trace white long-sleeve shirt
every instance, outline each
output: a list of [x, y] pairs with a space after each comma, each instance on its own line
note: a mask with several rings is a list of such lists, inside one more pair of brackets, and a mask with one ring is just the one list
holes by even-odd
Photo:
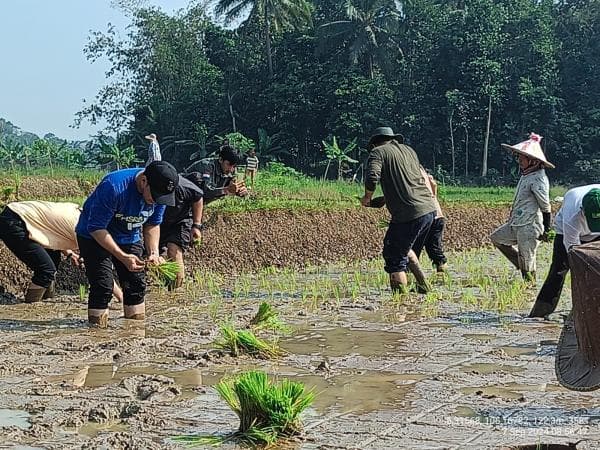
[[155, 161], [159, 161], [161, 160], [161, 156], [160, 147], [158, 141], [154, 140], [152, 140], [149, 145], [148, 150], [148, 158], [146, 164], [146, 166]]
[[600, 236], [600, 233], [590, 231], [582, 206], [583, 197], [592, 189], [596, 188], [600, 188], [600, 184], [592, 184], [571, 189], [565, 194], [562, 206], [558, 212], [555, 219], [555, 224], [556, 234], [563, 234], [563, 242], [567, 252], [572, 246], [593, 240]]

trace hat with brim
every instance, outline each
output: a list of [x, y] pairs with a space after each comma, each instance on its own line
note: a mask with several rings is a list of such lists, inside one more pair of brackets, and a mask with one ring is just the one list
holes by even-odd
[[541, 147], [540, 142], [543, 137], [534, 133], [530, 133], [530, 139], [514, 145], [505, 144], [501, 144], [502, 147], [513, 152], [527, 156], [527, 157], [541, 161], [546, 168], [555, 168], [555, 166], [547, 160], [545, 156]]
[[156, 140], [157, 138], [156, 134], [152, 133], [150, 134], [145, 136], [145, 139], [152, 140]]
[[600, 321], [600, 241], [595, 241], [572, 247], [568, 254], [571, 272], [572, 296], [573, 307], [571, 313], [565, 321], [557, 347], [555, 368], [557, 377], [561, 385], [569, 389], [579, 391], [590, 391], [600, 388], [600, 329], [598, 325]]
[[175, 190], [179, 183], [179, 176], [175, 168], [169, 163], [165, 161], [154, 161], [144, 169], [144, 174], [147, 179], [152, 197], [155, 203], [159, 205], [175, 206], [176, 202], [175, 197]]
[[400, 142], [404, 142], [404, 138], [402, 134], [398, 134], [394, 133], [391, 127], [379, 127], [374, 130], [369, 140], [370, 145], [376, 138], [381, 137], [388, 137], [392, 139], [395, 139]]

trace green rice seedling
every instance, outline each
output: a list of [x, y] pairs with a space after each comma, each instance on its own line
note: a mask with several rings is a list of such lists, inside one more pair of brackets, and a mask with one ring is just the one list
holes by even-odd
[[388, 228], [390, 223], [388, 220], [384, 219], [380, 219], [377, 224], [378, 228], [383, 229], [384, 229]]
[[250, 321], [249, 326], [256, 329], [265, 329], [277, 331], [288, 332], [291, 330], [280, 319], [277, 312], [275, 310], [268, 302], [262, 302], [259, 306], [259, 308], [255, 316]]
[[181, 269], [180, 265], [177, 262], [168, 260], [158, 264], [151, 264], [147, 265], [147, 271], [149, 278], [158, 284], [162, 285], [167, 286], [173, 283], [176, 279], [178, 274]]
[[87, 285], [81, 284], [79, 286], [79, 298], [82, 302], [86, 300], [88, 295], [88, 290]]
[[[253, 446], [269, 446], [281, 439], [289, 438], [299, 434], [302, 430], [301, 413], [313, 403], [315, 396], [312, 390], [308, 392], [303, 384], [285, 379], [278, 383], [273, 383], [263, 371], [250, 371], [230, 380], [221, 381], [215, 387], [221, 397], [237, 415], [240, 421], [239, 430], [223, 440], [235, 439], [243, 443]], [[174, 439], [189, 445], [207, 445], [207, 436], [182, 436]]]
[[220, 329], [221, 339], [217, 342], [217, 346], [228, 351], [234, 356], [239, 356], [243, 354], [248, 354], [253, 356], [267, 359], [277, 357], [283, 353], [276, 343], [270, 343], [256, 336], [252, 331], [246, 330], [236, 330], [233, 325], [227, 324], [223, 324]]

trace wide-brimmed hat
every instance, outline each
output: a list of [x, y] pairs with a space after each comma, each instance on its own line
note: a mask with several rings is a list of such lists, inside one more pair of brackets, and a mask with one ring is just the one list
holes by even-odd
[[156, 134], [155, 133], [151, 133], [151, 134], [145, 136], [146, 139], [151, 140], [156, 140], [157, 138]]
[[155, 203], [160, 205], [175, 206], [176, 202], [175, 197], [175, 190], [179, 183], [179, 176], [175, 168], [169, 163], [165, 161], [154, 161], [147, 166], [143, 172], [147, 179], [150, 189], [152, 197]]
[[600, 329], [598, 325], [600, 321], [600, 241], [595, 241], [572, 247], [568, 256], [571, 270], [572, 298], [573, 307], [570, 315], [565, 321], [558, 345], [556, 356], [556, 374], [560, 384], [569, 389], [580, 391], [590, 391], [600, 388]]
[[501, 146], [507, 149], [516, 153], [522, 154], [530, 158], [540, 160], [546, 168], [555, 168], [555, 166], [547, 160], [542, 149], [540, 144], [542, 136], [538, 135], [532, 132], [529, 139], [518, 144], [513, 145], [505, 144], [501, 144]]
[[404, 138], [402, 134], [395, 134], [391, 127], [377, 127], [373, 132], [369, 140], [370, 145], [377, 137], [381, 137], [383, 136], [398, 140], [400, 142], [404, 142]]

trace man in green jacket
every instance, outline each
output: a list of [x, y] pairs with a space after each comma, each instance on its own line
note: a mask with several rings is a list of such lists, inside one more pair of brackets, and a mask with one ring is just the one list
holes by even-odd
[[377, 184], [381, 184], [387, 208], [391, 215], [391, 221], [385, 236], [383, 254], [385, 262], [385, 270], [389, 275], [392, 292], [406, 292], [407, 280], [408, 255], [411, 249], [418, 255], [422, 249], [428, 232], [434, 218], [436, 209], [431, 193], [422, 174], [419, 160], [414, 150], [403, 143], [403, 137], [394, 133], [390, 127], [380, 127], [375, 130], [368, 144], [370, 152], [367, 165], [364, 196], [361, 200], [362, 206], [369, 206]]

